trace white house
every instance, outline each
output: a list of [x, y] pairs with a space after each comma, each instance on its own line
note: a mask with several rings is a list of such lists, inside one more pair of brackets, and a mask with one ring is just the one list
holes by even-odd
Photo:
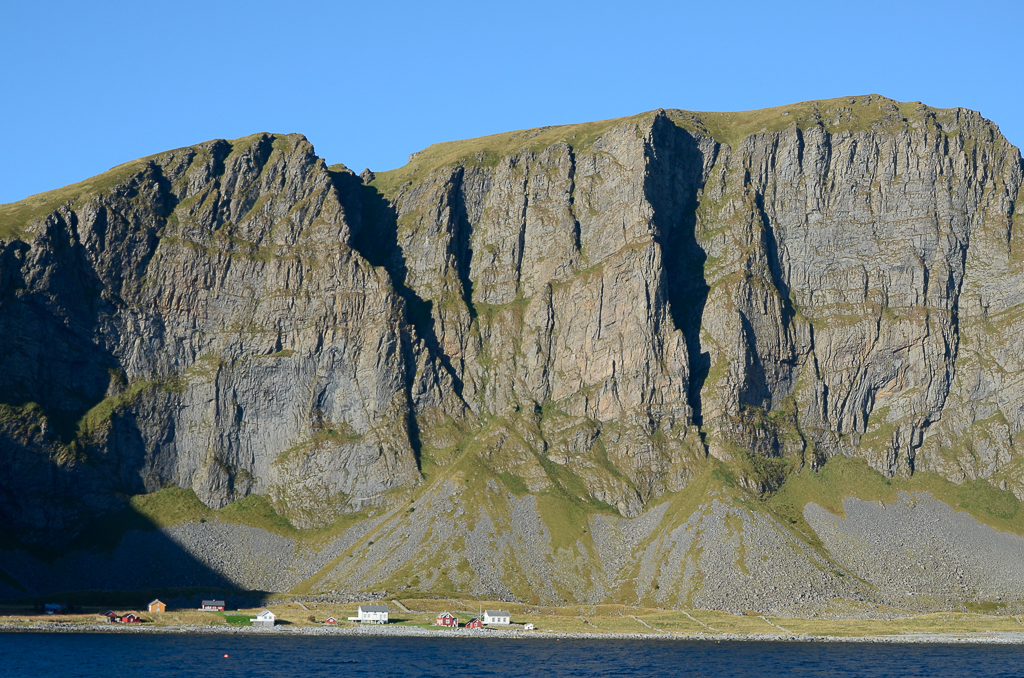
[[360, 605], [357, 610], [358, 616], [354, 617], [348, 617], [348, 621], [353, 621], [365, 623], [387, 624], [389, 611], [387, 605]]
[[276, 618], [275, 614], [268, 610], [265, 610], [260, 613], [254, 618], [249, 618], [254, 627], [274, 627]]
[[510, 612], [499, 610], [484, 610], [483, 624], [488, 625], [506, 625], [510, 624]]

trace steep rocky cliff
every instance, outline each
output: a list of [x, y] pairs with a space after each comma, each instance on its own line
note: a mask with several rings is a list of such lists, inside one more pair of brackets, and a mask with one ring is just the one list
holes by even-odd
[[184, 148], [121, 166], [86, 182], [0, 208], [0, 517], [21, 542], [61, 543], [96, 515], [119, 509], [127, 497], [174, 487], [190, 489], [211, 510], [257, 494], [298, 528], [321, 528], [345, 514], [393, 510], [435, 494], [467, 458], [492, 475], [495, 490], [559, 503], [568, 522], [638, 518], [651, 508], [707, 491], [708, 469], [753, 498], [767, 500], [793, 477], [816, 473], [837, 455], [863, 460], [887, 478], [933, 472], [956, 484], [979, 479], [1024, 501], [1020, 430], [1024, 427], [1024, 198], [1020, 152], [978, 113], [866, 96], [731, 114], [660, 110], [620, 120], [541, 129], [432, 146], [395, 171], [357, 176], [341, 165], [328, 167], [301, 136], [260, 135]]
[[52, 196], [54, 209], [3, 245], [0, 386], [4, 395], [3, 512], [8, 524], [34, 539], [56, 538], [85, 516], [116, 505], [121, 497], [176, 486], [193, 489], [203, 502], [217, 508], [252, 492], [269, 495], [296, 524], [308, 523], [307, 510], [324, 517], [377, 500], [392, 487], [417, 484], [419, 477], [409, 426], [416, 353], [402, 322], [403, 310], [385, 271], [373, 268], [346, 244], [353, 235], [326, 167], [303, 138], [259, 135], [230, 143], [219, 140], [115, 168], [96, 190], [77, 196], [72, 190]]

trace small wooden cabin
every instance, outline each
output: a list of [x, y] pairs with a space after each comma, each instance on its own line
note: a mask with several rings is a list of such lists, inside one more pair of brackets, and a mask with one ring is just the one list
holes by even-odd
[[483, 628], [483, 624], [480, 618], [474, 618], [465, 625], [465, 628], [472, 629], [479, 629]]
[[436, 626], [452, 627], [457, 628], [458, 626], [458, 618], [446, 611], [437, 615], [435, 623]]
[[337, 625], [338, 622], [337, 622], [336, 618], [332, 617], [328, 617], [323, 623], [326, 625]]
[[166, 611], [166, 604], [158, 599], [155, 599], [148, 604], [148, 611], [161, 613]]
[[206, 611], [224, 611], [226, 607], [225, 601], [221, 600], [203, 600], [199, 609]]

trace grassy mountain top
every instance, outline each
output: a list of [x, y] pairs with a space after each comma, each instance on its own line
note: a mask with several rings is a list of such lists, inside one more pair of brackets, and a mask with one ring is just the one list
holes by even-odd
[[[0, 241], [23, 237], [28, 226], [51, 213], [62, 205], [70, 203], [74, 207], [121, 184], [144, 169], [151, 162], [159, 163], [165, 159], [186, 150], [199, 151], [202, 147], [206, 147], [218, 140], [213, 140], [167, 151], [127, 162], [112, 168], [108, 171], [74, 184], [30, 196], [20, 201], [0, 205]], [[263, 132], [227, 141], [235, 150], [247, 147]]]
[[0, 239], [12, 239], [22, 236], [25, 228], [33, 222], [46, 216], [62, 205], [68, 203], [76, 203], [84, 197], [96, 195], [117, 185], [144, 167], [149, 158], [145, 158], [122, 164], [107, 171], [78, 183], [30, 196], [20, 201], [0, 205]]
[[[942, 125], [953, 121], [965, 109], [937, 109], [915, 102], [900, 102], [878, 95], [867, 95], [796, 103], [772, 108], [737, 112], [702, 112], [671, 109], [664, 112], [679, 126], [714, 138], [718, 142], [735, 147], [745, 138], [753, 134], [778, 132], [794, 124], [802, 130], [819, 124], [832, 133], [901, 129], [910, 122], [932, 116]], [[408, 163], [400, 168], [378, 173], [374, 183], [386, 194], [398, 186], [426, 175], [440, 167], [457, 164], [493, 165], [502, 158], [526, 149], [539, 150], [562, 142], [576, 149], [586, 149], [602, 134], [616, 125], [650, 119], [656, 113], [652, 111], [623, 118], [522, 130], [457, 141], [438, 143], [411, 155]], [[66, 203], [76, 203], [116, 186], [152, 161], [188, 148], [196, 149], [211, 142], [207, 142], [130, 161], [101, 174], [71, 185], [34, 195], [17, 202], [0, 205], [0, 240], [20, 237], [28, 225]], [[258, 134], [228, 141], [233, 146], [245, 146]]]
[[[735, 148], [744, 139], [753, 134], [778, 132], [794, 125], [801, 129], [820, 125], [830, 133], [859, 132], [874, 130], [892, 131], [905, 128], [910, 123], [933, 115], [940, 124], [949, 123], [966, 109], [938, 109], [916, 102], [900, 102], [875, 94], [804, 102], [764, 109], [735, 112], [704, 112], [670, 109], [664, 111], [675, 124]], [[651, 111], [633, 116], [587, 123], [545, 127], [435, 144], [411, 156], [406, 166], [377, 174], [374, 184], [385, 193], [405, 183], [425, 176], [437, 168], [461, 163], [482, 165], [495, 164], [500, 158], [525, 150], [539, 150], [558, 143], [565, 143], [576, 149], [586, 149], [603, 133], [615, 126], [650, 119], [657, 112]]]

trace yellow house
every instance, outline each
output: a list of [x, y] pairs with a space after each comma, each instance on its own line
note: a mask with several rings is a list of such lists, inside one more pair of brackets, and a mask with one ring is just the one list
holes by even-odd
[[148, 608], [148, 612], [161, 612], [161, 613], [166, 611], [166, 604], [159, 600], [160, 599], [155, 599], [149, 603]]

